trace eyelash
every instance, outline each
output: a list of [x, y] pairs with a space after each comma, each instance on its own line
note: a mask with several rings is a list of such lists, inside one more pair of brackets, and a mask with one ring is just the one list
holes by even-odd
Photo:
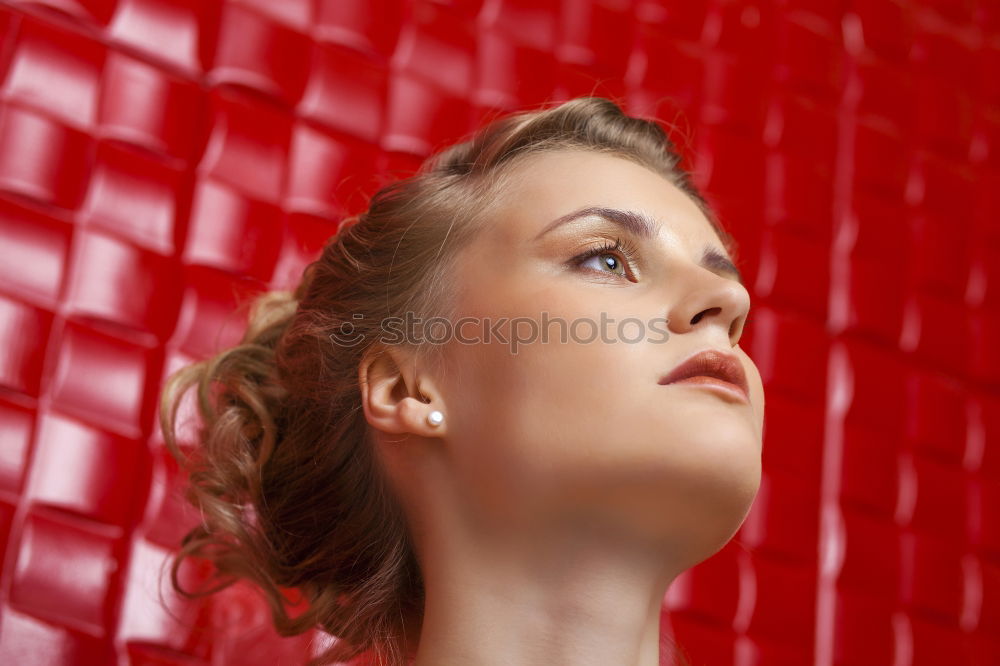
[[[617, 254], [629, 265], [627, 271], [632, 274], [631, 265], [637, 263], [638, 250], [634, 244], [629, 241], [622, 241], [620, 237], [615, 239], [614, 243], [607, 241], [602, 246], [593, 248], [582, 253], [573, 258], [572, 264], [577, 267], [590, 258], [604, 254]], [[604, 273], [607, 271], [597, 271]]]

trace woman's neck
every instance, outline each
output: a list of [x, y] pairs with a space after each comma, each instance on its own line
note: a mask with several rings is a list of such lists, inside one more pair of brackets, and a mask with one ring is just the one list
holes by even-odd
[[684, 567], [671, 563], [664, 548], [626, 543], [598, 528], [568, 535], [519, 533], [517, 538], [477, 538], [430, 548], [423, 559], [426, 599], [420, 639], [413, 666], [489, 666], [598, 665], [659, 666], [661, 601], [670, 583]]

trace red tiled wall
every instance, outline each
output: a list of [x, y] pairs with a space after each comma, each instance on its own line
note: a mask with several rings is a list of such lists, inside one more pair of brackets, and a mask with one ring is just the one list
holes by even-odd
[[[310, 637], [278, 639], [262, 609], [240, 587], [204, 604], [173, 596], [158, 569], [194, 517], [171, 494], [178, 476], [153, 427], [157, 386], [172, 369], [234, 340], [240, 326], [232, 306], [259, 288], [290, 286], [339, 220], [393, 173], [404, 173], [436, 146], [455, 140], [495, 112], [591, 92], [620, 97], [632, 113], [656, 114], [681, 126], [688, 161], [739, 242], [756, 309], [745, 338], [766, 382], [768, 406], [762, 490], [742, 530], [722, 551], [678, 579], [666, 595], [664, 623], [698, 664], [1000, 664], [1000, 101], [1000, 8], [994, 0], [773, 0], [769, 2], [673, 0], [41, 0], [0, 3], [0, 568], [0, 664], [301, 664]], [[205, 573], [185, 568], [187, 581]]]

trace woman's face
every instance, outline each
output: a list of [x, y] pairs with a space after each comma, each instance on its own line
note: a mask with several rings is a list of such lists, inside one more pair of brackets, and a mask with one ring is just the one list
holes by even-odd
[[[703, 262], [706, 251], [729, 258], [721, 241], [695, 203], [662, 176], [627, 159], [586, 151], [560, 151], [532, 155], [514, 168], [511, 181], [474, 242], [462, 253], [453, 270], [458, 317], [469, 317], [458, 331], [464, 338], [447, 342], [446, 371], [439, 379], [447, 421], [447, 453], [464, 498], [482, 520], [543, 526], [581, 520], [695, 548], [699, 559], [727, 542], [744, 518], [759, 487], [764, 398], [759, 372], [738, 343], [750, 306], [748, 291], [722, 262]], [[738, 357], [749, 387], [749, 401], [691, 383], [661, 384], [661, 380], [682, 362], [701, 350], [720, 350]], [[590, 207], [637, 213], [653, 220], [652, 237], [644, 238], [594, 212], [549, 228], [559, 218]], [[592, 249], [614, 244], [619, 238], [634, 256], [610, 249], [575, 264], [573, 259]], [[548, 339], [541, 338], [548, 319]]]

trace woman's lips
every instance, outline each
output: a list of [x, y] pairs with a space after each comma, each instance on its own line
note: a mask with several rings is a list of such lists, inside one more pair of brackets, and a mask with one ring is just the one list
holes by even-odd
[[707, 349], [693, 355], [679, 365], [658, 383], [663, 384], [671, 384], [682, 383], [720, 390], [737, 397], [744, 402], [749, 402], [749, 392], [744, 370], [738, 358], [732, 354], [713, 349]]

